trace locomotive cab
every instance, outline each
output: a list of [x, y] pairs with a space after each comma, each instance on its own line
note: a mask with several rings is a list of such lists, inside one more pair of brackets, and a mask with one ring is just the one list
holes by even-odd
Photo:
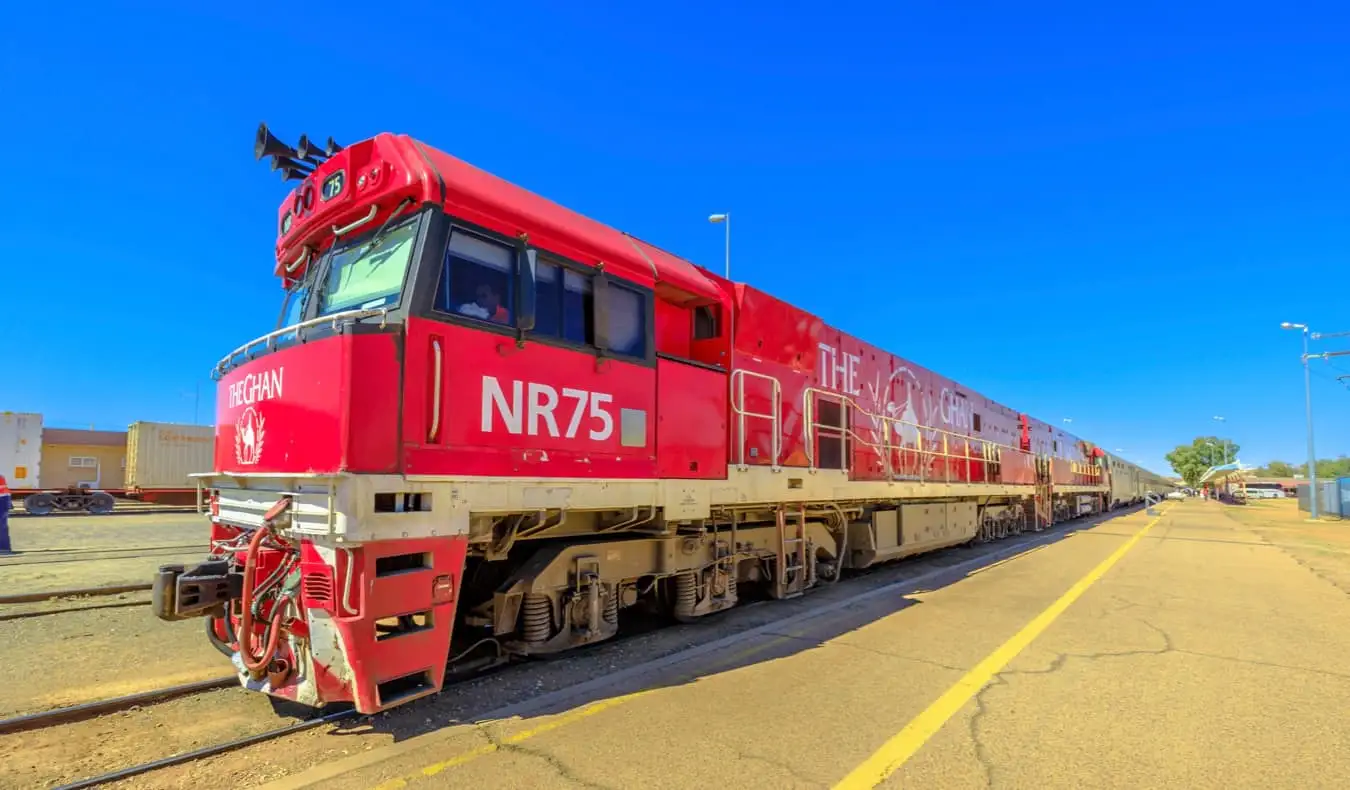
[[[612, 635], [621, 592], [617, 584], [586, 584], [565, 555], [543, 569], [549, 593], [538, 594], [539, 577], [516, 573], [539, 549], [511, 548], [528, 539], [562, 540], [603, 530], [623, 533], [657, 522], [650, 481], [658, 477], [657, 422], [664, 417], [697, 419], [702, 425], [669, 444], [676, 477], [725, 477], [726, 385], [725, 345], [707, 319], [722, 312], [725, 293], [693, 266], [593, 222], [578, 236], [559, 227], [576, 215], [402, 136], [380, 135], [309, 162], [261, 130], [258, 146], [283, 160], [281, 169], [301, 182], [280, 208], [276, 272], [285, 288], [276, 329], [232, 352], [219, 362], [215, 472], [202, 476], [213, 519], [212, 558], [197, 569], [167, 568], [156, 578], [157, 612], [166, 619], [206, 615], [216, 647], [231, 656], [245, 686], [312, 705], [351, 700], [364, 712], [380, 710], [441, 688], [448, 657], [492, 642], [464, 661], [498, 661], [508, 653], [546, 652]], [[577, 501], [567, 479], [633, 481], [614, 500]], [[658, 377], [684, 394], [658, 410]], [[572, 611], [560, 590], [571, 587], [588, 602]]]

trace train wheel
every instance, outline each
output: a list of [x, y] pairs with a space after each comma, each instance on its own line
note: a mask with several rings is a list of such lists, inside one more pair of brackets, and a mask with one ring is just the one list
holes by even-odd
[[115, 499], [110, 495], [103, 492], [97, 492], [92, 495], [87, 506], [87, 510], [91, 513], [101, 515], [111, 513], [115, 506]]
[[51, 513], [54, 507], [54, 499], [50, 494], [42, 493], [27, 496], [24, 501], [24, 507], [26, 512], [33, 515], [47, 515]]

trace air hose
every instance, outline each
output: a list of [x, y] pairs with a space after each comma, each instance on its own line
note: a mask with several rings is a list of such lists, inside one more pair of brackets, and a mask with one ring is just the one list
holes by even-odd
[[252, 676], [260, 677], [265, 673], [278, 646], [286, 607], [280, 599], [274, 603], [272, 619], [265, 629], [265, 647], [260, 655], [254, 652], [254, 631], [253, 608], [254, 580], [257, 568], [257, 555], [263, 539], [270, 530], [265, 526], [256, 530], [250, 541], [246, 552], [241, 607], [241, 622], [238, 641], [242, 663]]

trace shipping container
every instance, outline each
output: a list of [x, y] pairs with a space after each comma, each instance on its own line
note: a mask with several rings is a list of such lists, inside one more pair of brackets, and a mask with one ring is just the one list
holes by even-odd
[[40, 464], [42, 441], [42, 419], [41, 414], [4, 412], [0, 414], [0, 476], [4, 476], [10, 488], [18, 489], [31, 489], [40, 487]]
[[194, 488], [195, 484], [188, 476], [192, 474], [213, 471], [214, 427], [208, 426], [145, 422], [139, 422], [129, 425], [127, 436], [126, 474], [125, 483], [128, 489], [149, 490]]

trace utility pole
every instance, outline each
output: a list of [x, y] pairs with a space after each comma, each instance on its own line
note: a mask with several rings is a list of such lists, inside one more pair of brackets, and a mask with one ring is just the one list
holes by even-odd
[[1308, 346], [1309, 338], [1309, 330], [1306, 324], [1283, 322], [1281, 328], [1301, 331], [1303, 339], [1303, 352], [1301, 358], [1303, 363], [1305, 375], [1305, 402], [1307, 433], [1307, 472], [1309, 483], [1309, 504], [1310, 518], [1316, 520], [1318, 516], [1314, 438]]
[[1319, 517], [1317, 495], [1316, 459], [1315, 455], [1309, 360], [1316, 358], [1327, 359], [1350, 355], [1350, 351], [1339, 351], [1310, 354], [1308, 344], [1310, 340], [1350, 337], [1350, 332], [1324, 333], [1311, 333], [1306, 324], [1283, 322], [1281, 328], [1301, 331], [1303, 338], [1303, 349], [1302, 358], [1305, 376], [1305, 404], [1307, 428], [1307, 442], [1308, 450], [1307, 471], [1309, 483], [1309, 506], [1310, 518], [1315, 520]]

